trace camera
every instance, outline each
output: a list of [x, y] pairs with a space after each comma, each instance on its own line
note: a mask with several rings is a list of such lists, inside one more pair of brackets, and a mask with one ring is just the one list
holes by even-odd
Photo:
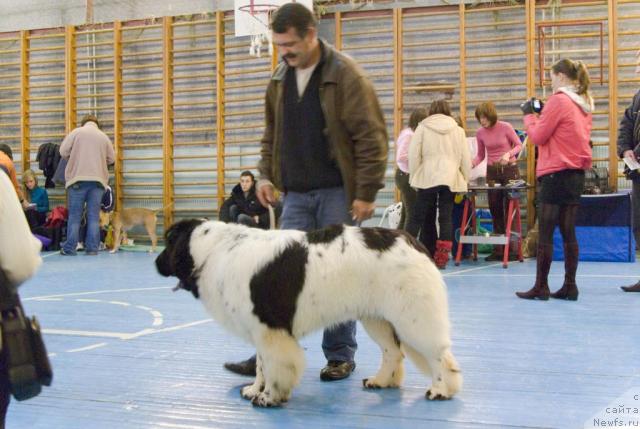
[[0, 349], [5, 349], [6, 363], [11, 394], [19, 401], [25, 400], [38, 395], [41, 391], [41, 386], [50, 386], [53, 374], [41, 333], [39, 323], [35, 317], [31, 318], [26, 317], [20, 302], [12, 308], [4, 308], [0, 313]]
[[534, 97], [534, 98], [531, 99], [532, 103], [532, 107], [534, 112], [539, 114], [542, 109], [542, 104], [540, 100]]
[[520, 107], [523, 113], [525, 114], [540, 113], [544, 106], [544, 104], [539, 98], [532, 97], [521, 104]]

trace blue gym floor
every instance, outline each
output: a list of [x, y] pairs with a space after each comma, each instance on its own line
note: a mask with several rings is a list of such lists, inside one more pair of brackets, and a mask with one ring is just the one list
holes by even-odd
[[[153, 264], [156, 254], [121, 252], [114, 255], [102, 252], [97, 256], [66, 257], [46, 253], [42, 270], [20, 290], [27, 312], [40, 318], [54, 370], [54, 383], [38, 397], [21, 403], [11, 401], [6, 428], [21, 429], [266, 428], [537, 428], [582, 428], [611, 403], [622, 407], [620, 396], [629, 391], [640, 394], [640, 349], [637, 344], [640, 325], [640, 294], [623, 293], [617, 286], [634, 283], [640, 276], [637, 263], [579, 263], [578, 280], [581, 294], [578, 302], [533, 302], [516, 299], [514, 291], [528, 289], [534, 282], [535, 260], [512, 263], [504, 270], [499, 263], [465, 262], [457, 268], [450, 264], [444, 272], [448, 286], [454, 350], [466, 380], [462, 391], [454, 400], [430, 402], [423, 398], [429, 382], [410, 362], [402, 389], [363, 391], [360, 379], [376, 373], [381, 353], [359, 326], [356, 372], [348, 379], [333, 383], [320, 382], [318, 374], [325, 361], [320, 348], [320, 332], [303, 339], [308, 364], [302, 382], [282, 409], [257, 409], [241, 398], [238, 390], [251, 379], [227, 373], [221, 366], [226, 361], [248, 358], [253, 348], [225, 332], [209, 319], [200, 303], [185, 291], [171, 292], [176, 280], [159, 277]], [[562, 283], [563, 262], [554, 262], [551, 274], [552, 290]]]

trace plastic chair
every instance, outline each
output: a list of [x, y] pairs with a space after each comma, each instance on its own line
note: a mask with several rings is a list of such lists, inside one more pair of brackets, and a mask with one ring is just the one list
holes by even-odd
[[400, 221], [402, 213], [402, 202], [399, 202], [386, 207], [380, 220], [379, 225], [381, 228], [386, 218], [388, 223], [389, 228], [394, 229], [398, 228]]

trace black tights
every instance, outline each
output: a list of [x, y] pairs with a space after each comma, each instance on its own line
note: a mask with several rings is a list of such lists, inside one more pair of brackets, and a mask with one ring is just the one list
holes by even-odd
[[558, 225], [563, 239], [563, 243], [576, 243], [575, 222], [579, 204], [561, 205], [542, 203], [540, 208], [539, 231], [539, 243], [545, 245], [553, 245], [553, 234], [555, 226]]

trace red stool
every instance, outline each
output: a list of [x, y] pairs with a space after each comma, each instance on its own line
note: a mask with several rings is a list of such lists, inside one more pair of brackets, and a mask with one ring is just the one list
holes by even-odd
[[[460, 236], [458, 240], [458, 246], [454, 263], [457, 267], [460, 263], [462, 255], [462, 245], [468, 243], [473, 245], [473, 260], [477, 262], [477, 244], [485, 244], [504, 245], [503, 260], [503, 269], [508, 267], [510, 240], [512, 232], [516, 233], [518, 238], [517, 244], [518, 256], [518, 261], [523, 262], [522, 245], [523, 240], [522, 233], [520, 202], [520, 189], [516, 189], [508, 187], [479, 187], [477, 188], [471, 188], [464, 204], [463, 213], [460, 229]], [[506, 231], [504, 235], [486, 237], [477, 235], [477, 226], [475, 196], [478, 190], [501, 189], [507, 190], [508, 207]], [[465, 234], [470, 223], [472, 235]]]

